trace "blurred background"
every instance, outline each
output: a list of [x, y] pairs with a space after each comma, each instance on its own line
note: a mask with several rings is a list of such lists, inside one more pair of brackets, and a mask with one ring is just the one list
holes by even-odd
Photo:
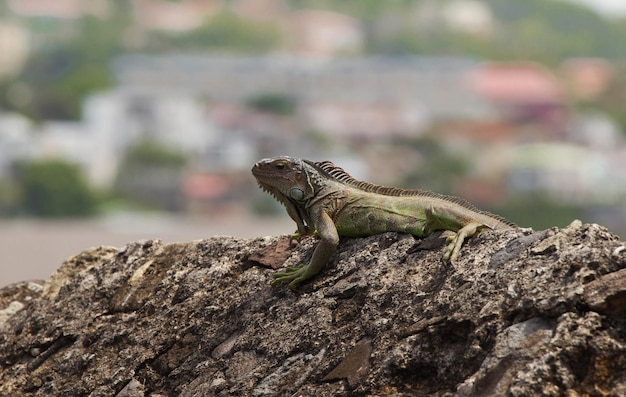
[[428, 189], [459, 196], [526, 227], [538, 229], [569, 224], [575, 218], [607, 226], [614, 233], [626, 237], [626, 2], [617, 0], [175, 0], [0, 0], [0, 286], [30, 278], [45, 278], [69, 256], [91, 246], [117, 245], [141, 238], [185, 241], [219, 235], [246, 237], [290, 233], [296, 227], [276, 201], [258, 189], [249, 170], [257, 159], [283, 154], [315, 160], [332, 160], [356, 177], [380, 184]]

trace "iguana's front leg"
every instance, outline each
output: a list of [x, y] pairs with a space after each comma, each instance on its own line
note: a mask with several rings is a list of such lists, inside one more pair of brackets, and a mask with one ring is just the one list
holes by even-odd
[[326, 265], [337, 248], [339, 238], [336, 227], [329, 215], [322, 211], [315, 221], [320, 240], [313, 253], [310, 263], [298, 268], [287, 268], [287, 271], [274, 274], [274, 283], [291, 280], [288, 288], [293, 289], [299, 283], [312, 277], [319, 273]]
[[438, 207], [432, 206], [425, 210], [428, 228], [432, 231], [435, 230], [448, 230], [456, 233], [447, 238], [447, 245], [444, 250], [443, 259], [445, 261], [455, 262], [458, 259], [463, 242], [468, 238], [478, 233], [485, 228], [489, 228], [488, 226], [476, 220], [464, 213], [454, 208], [444, 206]]

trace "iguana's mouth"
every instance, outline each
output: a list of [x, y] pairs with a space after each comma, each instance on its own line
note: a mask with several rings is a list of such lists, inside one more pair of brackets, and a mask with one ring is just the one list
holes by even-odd
[[254, 164], [251, 170], [251, 172], [254, 174], [252, 175], [256, 175], [261, 172], [260, 167], [260, 166], [259, 162], [258, 162]]
[[252, 168], [251, 171], [254, 176], [258, 178], [259, 177], [266, 178], [270, 177], [275, 176], [271, 171], [265, 170], [261, 168], [261, 164], [257, 162]]

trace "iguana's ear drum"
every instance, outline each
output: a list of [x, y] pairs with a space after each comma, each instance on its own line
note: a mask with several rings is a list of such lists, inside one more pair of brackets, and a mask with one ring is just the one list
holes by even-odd
[[298, 183], [302, 182], [303, 178], [303, 176], [301, 172], [297, 172], [295, 175], [295, 179]]
[[303, 200], [304, 196], [304, 192], [301, 189], [297, 188], [292, 188], [290, 191], [290, 197], [295, 200], [298, 201], [299, 201]]

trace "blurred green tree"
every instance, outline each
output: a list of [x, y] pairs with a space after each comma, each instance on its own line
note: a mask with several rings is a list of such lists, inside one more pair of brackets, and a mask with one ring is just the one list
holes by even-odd
[[156, 49], [174, 48], [189, 50], [214, 49], [239, 52], [262, 52], [277, 48], [282, 40], [281, 32], [275, 24], [252, 21], [242, 18], [233, 12], [225, 11], [211, 17], [199, 28], [190, 31], [175, 34], [171, 33], [154, 34], [150, 45]]
[[130, 146], [127, 150], [123, 166], [126, 170], [135, 168], [150, 167], [161, 167], [161, 166], [177, 168], [182, 168], [186, 163], [186, 158], [181, 152], [175, 149], [167, 147], [151, 139], [144, 139]]
[[20, 192], [22, 199], [21, 205], [23, 213], [44, 217], [72, 217], [93, 215], [97, 207], [97, 199], [82, 174], [80, 168], [76, 165], [60, 159], [46, 159], [48, 160], [25, 161], [16, 165], [16, 185]]
[[16, 184], [11, 181], [7, 179], [0, 179], [0, 216], [11, 216], [19, 214], [21, 210], [20, 206], [21, 198], [21, 193]]
[[[606, 18], [583, 5], [562, 1], [528, 0], [483, 0], [493, 16], [493, 26], [480, 33], [471, 33], [457, 30], [443, 20], [432, 19], [417, 23], [416, 16], [423, 13], [423, 2], [397, 1], [385, 2], [383, 18], [371, 17], [366, 19], [367, 48], [374, 53], [475, 56], [488, 59], [509, 61], [514, 60], [535, 61], [550, 65], [558, 65], [564, 58], [584, 56], [605, 57], [609, 59], [620, 59], [622, 54], [626, 53], [626, 41], [622, 40], [626, 32], [626, 25], [615, 19]], [[430, 6], [446, 8], [447, 2], [433, 2]], [[367, 15], [364, 9], [359, 15]], [[395, 23], [385, 22], [385, 18]]]
[[138, 142], [128, 148], [114, 185], [114, 191], [117, 195], [154, 208], [175, 211], [182, 210], [183, 205], [180, 187], [181, 179], [188, 159], [182, 152], [165, 146], [151, 139], [146, 139]]
[[421, 137], [401, 139], [396, 143], [404, 147], [408, 147], [412, 148], [421, 155], [422, 159], [419, 165], [411, 172], [405, 175], [399, 183], [402, 186], [413, 188], [417, 187], [424, 189], [446, 194], [455, 194], [454, 188], [455, 184], [467, 174], [471, 163], [468, 159], [460, 155], [451, 152], [439, 141], [432, 135], [426, 135]]
[[10, 88], [12, 84], [19, 84], [32, 92], [28, 101], [13, 101], [10, 96], [0, 94], [0, 105], [24, 114], [35, 120], [53, 119], [72, 120], [80, 118], [83, 99], [89, 94], [109, 87], [113, 81], [109, 64], [110, 59], [123, 50], [123, 37], [130, 20], [130, 14], [127, 1], [116, 0], [111, 17], [104, 19], [100, 19], [93, 16], [86, 16], [76, 22], [78, 33], [69, 39], [53, 41], [38, 49], [29, 59], [22, 72], [13, 81], [3, 82], [4, 88]]
[[248, 107], [259, 111], [286, 116], [294, 114], [296, 107], [296, 101], [290, 96], [278, 93], [263, 93], [248, 99], [246, 103]]
[[568, 225], [573, 219], [580, 219], [586, 222], [593, 221], [590, 219], [586, 219], [584, 207], [562, 203], [545, 197], [538, 193], [533, 194], [525, 194], [522, 196], [514, 198], [508, 202], [491, 209], [494, 212], [516, 223], [522, 227], [531, 227], [537, 230], [541, 230], [555, 226], [564, 227]]

